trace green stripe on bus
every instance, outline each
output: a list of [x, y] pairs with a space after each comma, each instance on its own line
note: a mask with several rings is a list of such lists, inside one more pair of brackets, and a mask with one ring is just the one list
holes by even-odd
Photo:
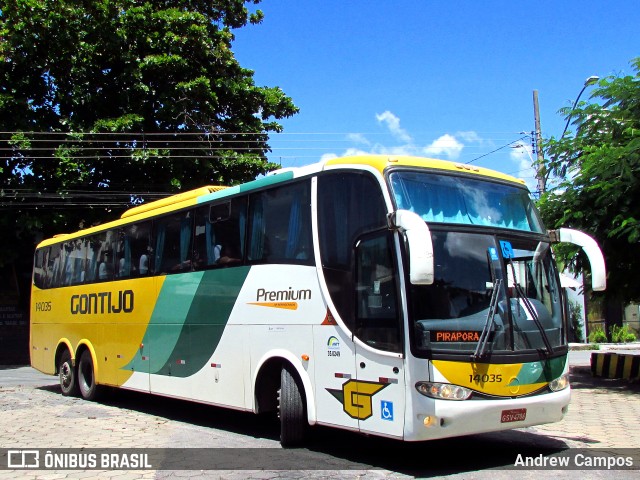
[[294, 173], [290, 171], [278, 174], [266, 176], [256, 180], [240, 185], [226, 188], [222, 190], [198, 197], [197, 204], [200, 204], [242, 193], [246, 193], [260, 188], [276, 184], [293, 179], [294, 177]]
[[547, 383], [559, 377], [563, 372], [567, 360], [567, 356], [562, 356], [543, 361], [526, 363], [522, 365], [521, 369], [517, 376], [517, 384], [526, 385], [541, 383]]
[[236, 194], [240, 192], [240, 188], [238, 186], [234, 186], [215, 192], [197, 198], [197, 204], [202, 204], [214, 200], [227, 197]]
[[269, 186], [289, 180], [294, 179], [294, 173], [291, 171], [287, 171], [282, 173], [271, 175], [266, 176], [239, 186], [241, 192], [246, 192], [264, 187]]
[[160, 291], [150, 320], [142, 342], [146, 360], [143, 360], [141, 355], [137, 355], [122, 369], [144, 372], [155, 371], [163, 366], [178, 340], [186, 317], [204, 272], [196, 272], [182, 275], [169, 275], [165, 278]]
[[123, 369], [155, 374], [182, 377], [191, 375], [203, 367], [217, 346], [241, 288], [248, 274], [249, 266], [184, 274], [170, 275], [166, 277], [142, 342], [148, 355], [148, 360], [143, 360], [138, 354]]
[[165, 363], [159, 368], [151, 368], [150, 373], [162, 375], [170, 375], [176, 377], [187, 377], [199, 371], [210, 359], [218, 344], [241, 289], [249, 272], [249, 267], [238, 267], [226, 269], [210, 270], [205, 272], [191, 304], [178, 340], [166, 359]]

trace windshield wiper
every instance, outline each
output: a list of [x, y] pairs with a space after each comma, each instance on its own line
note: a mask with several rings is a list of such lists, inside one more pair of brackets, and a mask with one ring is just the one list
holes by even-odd
[[513, 276], [513, 286], [515, 289], [518, 299], [521, 299], [526, 309], [532, 318], [541, 335], [542, 339], [549, 356], [553, 353], [553, 349], [550, 343], [545, 330], [539, 319], [539, 317], [529, 298], [527, 297], [520, 284], [516, 281], [515, 268], [513, 264], [513, 259], [509, 259], [509, 265], [511, 268]]
[[499, 291], [502, 283], [502, 279], [495, 279], [494, 282], [493, 289], [490, 301], [488, 314], [476, 348], [472, 358], [474, 361], [482, 358], [492, 329], [493, 321], [495, 315], [498, 302]]

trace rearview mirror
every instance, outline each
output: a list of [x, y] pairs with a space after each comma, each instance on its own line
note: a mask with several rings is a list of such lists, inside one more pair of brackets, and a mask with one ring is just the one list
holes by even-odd
[[406, 234], [409, 252], [409, 275], [411, 283], [417, 285], [429, 285], [434, 283], [434, 263], [433, 246], [430, 231], [426, 223], [419, 215], [407, 210], [398, 210], [388, 215], [389, 228], [402, 230]]
[[550, 232], [551, 238], [555, 243], [564, 242], [571, 243], [582, 247], [589, 260], [591, 268], [592, 286], [592, 291], [604, 291], [606, 288], [606, 270], [604, 257], [600, 248], [595, 240], [590, 236], [583, 232], [577, 230], [566, 228], [561, 228]]

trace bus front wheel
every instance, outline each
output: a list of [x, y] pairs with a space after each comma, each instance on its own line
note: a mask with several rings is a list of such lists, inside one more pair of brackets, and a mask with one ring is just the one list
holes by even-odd
[[70, 352], [66, 349], [60, 356], [58, 367], [59, 382], [63, 396], [76, 396], [79, 391], [76, 373], [72, 360]]
[[307, 424], [305, 412], [305, 406], [302, 393], [303, 391], [300, 381], [291, 366], [285, 365], [281, 371], [281, 387], [278, 393], [278, 406], [280, 421], [281, 433], [280, 438], [282, 447], [291, 447], [300, 445], [303, 441], [305, 436]]
[[81, 396], [86, 400], [95, 400], [98, 392], [98, 387], [95, 380], [95, 375], [92, 357], [89, 350], [85, 350], [81, 355], [78, 365], [78, 384]]

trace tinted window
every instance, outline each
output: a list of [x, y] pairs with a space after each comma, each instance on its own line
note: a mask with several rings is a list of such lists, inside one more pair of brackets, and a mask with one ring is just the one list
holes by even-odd
[[250, 195], [250, 215], [249, 238], [247, 257], [252, 263], [295, 263], [308, 264], [312, 263], [310, 203], [309, 181], [281, 187]]
[[116, 251], [116, 257], [115, 272], [116, 278], [126, 278], [150, 274], [150, 267], [151, 257], [150, 253], [152, 249], [150, 240], [151, 226], [150, 221], [127, 225], [118, 231], [118, 239]]
[[542, 225], [528, 192], [525, 188], [473, 178], [424, 172], [401, 171], [390, 174], [390, 180], [397, 208], [413, 211], [428, 223], [450, 223], [496, 227], [537, 232], [542, 232]]
[[35, 285], [39, 288], [46, 288], [47, 284], [48, 270], [48, 258], [50, 250], [50, 247], [44, 247], [36, 251], [34, 261], [34, 271], [33, 280]]
[[357, 172], [333, 172], [319, 177], [318, 182], [318, 215], [321, 257], [325, 278], [333, 301], [344, 322], [352, 328], [354, 327], [354, 308], [355, 298], [353, 254], [357, 238], [364, 233], [386, 227], [386, 208], [380, 185], [370, 174]]
[[397, 277], [392, 246], [392, 235], [387, 231], [364, 237], [356, 244], [356, 320], [355, 335], [373, 348], [389, 351], [401, 351], [401, 325], [397, 303]]
[[187, 211], [165, 216], [154, 221], [154, 238], [155, 242], [154, 255], [154, 271], [157, 273], [170, 273], [191, 270], [191, 248], [193, 217], [193, 211]]
[[224, 202], [198, 208], [195, 213], [194, 250], [194, 265], [198, 268], [203, 268], [238, 265], [243, 262], [244, 243], [246, 226], [246, 197], [232, 198]]

